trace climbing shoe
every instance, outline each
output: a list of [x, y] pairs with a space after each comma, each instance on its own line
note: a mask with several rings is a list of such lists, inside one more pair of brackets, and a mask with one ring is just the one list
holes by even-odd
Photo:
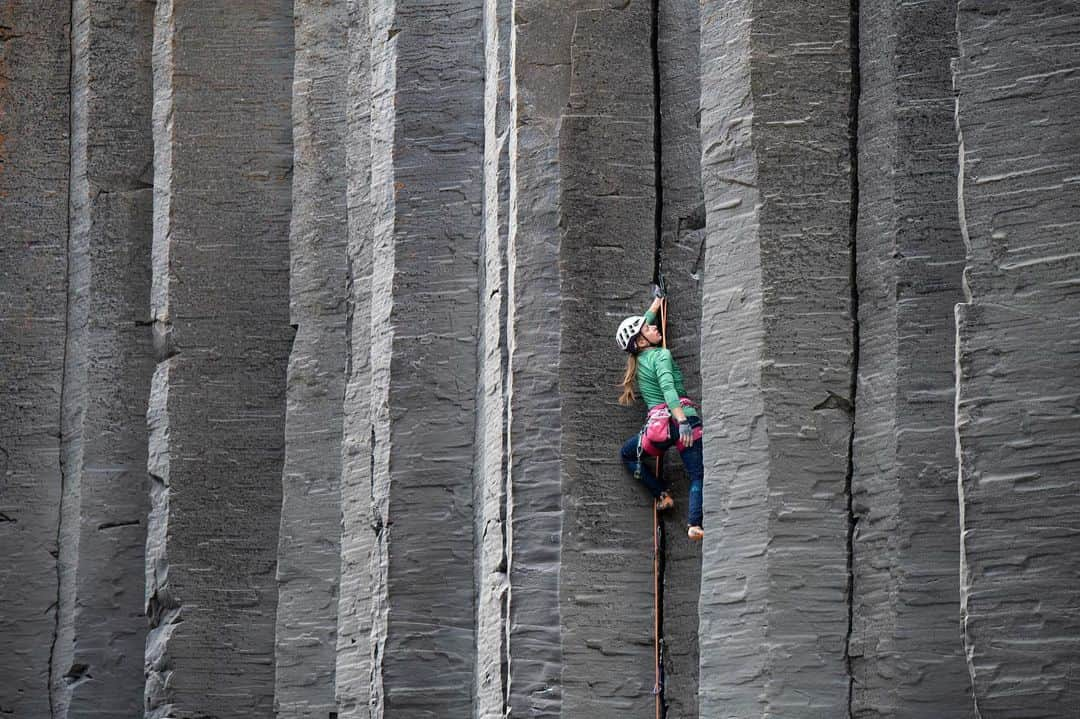
[[698, 542], [702, 541], [704, 535], [704, 531], [702, 527], [698, 526], [690, 526], [688, 529], [688, 537], [691, 541]]
[[674, 499], [667, 493], [662, 493], [660, 497], [654, 501], [657, 511], [665, 511], [674, 507]]

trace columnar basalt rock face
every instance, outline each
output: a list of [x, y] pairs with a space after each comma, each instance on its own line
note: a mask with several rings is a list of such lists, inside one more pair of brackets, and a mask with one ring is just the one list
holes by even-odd
[[62, 536], [75, 531], [71, 595], [70, 654], [54, 652], [54, 678], [63, 681], [54, 691], [63, 697], [61, 713], [67, 717], [138, 715], [143, 705], [142, 658], [147, 626], [143, 611], [144, 557], [148, 506], [146, 409], [154, 363], [149, 322], [153, 141], [150, 133], [152, 5], [131, 0], [85, 0], [73, 4], [73, 85], [69, 296], [67, 370], [65, 374], [65, 441], [69, 447], [64, 480], [78, 490]]
[[0, 712], [15, 716], [48, 716], [53, 698], [51, 658], [58, 634], [58, 535], [61, 500], [61, 405], [66, 339], [70, 75], [70, 4], [41, 4], [26, 0], [5, 3], [0, 9], [0, 223], [4, 238], [0, 245], [0, 434], [0, 549], [5, 559], [0, 570], [0, 642], [6, 648], [0, 661]]
[[822, 2], [808, 5], [783, 3], [707, 3], [702, 6], [702, 168], [709, 244], [705, 274], [701, 345], [705, 411], [714, 429], [706, 434], [705, 513], [711, 523], [702, 565], [701, 676], [711, 678], [700, 690], [701, 715], [837, 717], [847, 713], [846, 639], [848, 618], [846, 575], [848, 519], [846, 490], [853, 362], [850, 239], [848, 229], [851, 192], [848, 103], [850, 96], [849, 14], [846, 3]]
[[285, 458], [277, 570], [279, 586], [275, 659], [276, 675], [275, 702], [278, 717], [327, 716], [337, 708], [334, 685], [340, 557], [342, 399], [345, 379], [347, 266], [346, 137], [348, 7], [341, 3], [299, 0], [293, 3], [296, 22], [292, 107], [294, 153], [291, 226], [290, 315], [297, 332], [289, 362], [285, 433]]
[[959, 633], [959, 537], [954, 438], [951, 431], [953, 408], [952, 344], [954, 303], [959, 302], [963, 252], [955, 201], [957, 151], [949, 61], [955, 54], [955, 6], [948, 4], [899, 5], [888, 1], [860, 3], [859, 203], [857, 236], [860, 340], [852, 486], [855, 525], [853, 543], [852, 708], [852, 716], [972, 716], [972, 707]]
[[[618, 354], [613, 356], [610, 331], [628, 312], [643, 312], [648, 299], [642, 286], [653, 270], [655, 181], [653, 170], [653, 93], [650, 44], [651, 4], [637, 0], [616, 9], [601, 5], [576, 11], [570, 37], [569, 98], [560, 121], [561, 202], [559, 391], [562, 398], [561, 468], [564, 493], [560, 595], [563, 640], [562, 707], [563, 716], [622, 717], [652, 715], [653, 698], [651, 510], [647, 494], [628, 479], [616, 453], [623, 440], [637, 431], [640, 415], [617, 408], [612, 379], [620, 371]], [[627, 75], [624, 68], [641, 68], [641, 72]]]
[[349, 0], [347, 23], [346, 126], [343, 140], [346, 164], [347, 266], [347, 342], [342, 420], [340, 498], [341, 505], [340, 570], [336, 657], [334, 682], [339, 719], [366, 719], [371, 716], [372, 691], [373, 553], [378, 526], [375, 522], [372, 488], [374, 434], [370, 346], [371, 342], [372, 283], [371, 128], [371, 62], [373, 53], [367, 0]]
[[[653, 717], [659, 696], [667, 717], [1057, 717], [1079, 702], [1072, 678], [1080, 664], [1075, 592], [1078, 352], [1075, 173], [1080, 144], [1069, 122], [1080, 102], [1075, 70], [1080, 13], [1068, 3], [721, 0], [253, 0], [77, 0], [60, 6], [0, 3], [0, 476], [0, 713], [21, 717], [131, 716], [166, 717]], [[611, 340], [620, 319], [643, 309], [658, 268], [671, 290], [668, 341], [705, 416], [705, 544], [686, 540], [686, 478], [673, 452], [665, 465], [679, 508], [664, 518], [660, 593], [654, 597], [650, 497], [620, 466], [616, 449], [639, 428], [642, 408], [616, 405], [623, 358]], [[653, 628], [659, 598], [664, 684], [654, 685]]]
[[404, 1], [372, 5], [372, 195], [374, 230], [371, 326], [373, 429], [373, 498], [377, 531], [375, 593], [375, 713], [386, 717], [467, 716], [472, 710], [474, 659], [474, 610], [473, 451], [476, 422], [476, 337], [478, 312], [477, 257], [482, 232], [483, 70], [483, 6], [478, 0], [455, 0], [434, 13], [423, 2]]
[[509, 653], [507, 704], [512, 716], [559, 717], [562, 704], [562, 655], [559, 592], [559, 568], [563, 522], [560, 455], [562, 429], [558, 363], [550, 360], [552, 348], [559, 346], [560, 330], [555, 314], [560, 299], [560, 204], [561, 200], [560, 117], [569, 95], [570, 43], [574, 19], [557, 0], [521, 0], [515, 3], [510, 76], [512, 127], [508, 140], [510, 181], [507, 273], [508, 375], [507, 419], [508, 437], [507, 535], [509, 588], [507, 637]]
[[155, 194], [152, 305], [159, 361], [150, 398], [151, 443], [150, 469], [154, 479], [154, 512], [148, 540], [147, 612], [153, 629], [147, 645], [147, 716], [268, 716], [272, 711], [274, 681], [275, 573], [282, 478], [286, 366], [292, 336], [288, 313], [293, 21], [291, 2], [268, 0], [227, 7], [207, 2], [158, 2], [155, 24], [154, 77]]
[[1080, 704], [1080, 687], [1075, 680], [1080, 654], [1080, 618], [1077, 614], [1077, 548], [1080, 544], [1078, 493], [1080, 370], [1080, 287], [1080, 257], [1077, 253], [1076, 167], [1080, 161], [1080, 141], [1073, 121], [1080, 89], [1077, 72], [1080, 11], [1074, 4], [1054, 2], [1014, 3], [958, 3], [959, 56], [955, 68], [958, 129], [961, 143], [960, 212], [966, 245], [965, 301], [957, 306], [956, 375], [962, 544], [961, 585], [964, 639], [979, 716], [1060, 717]]

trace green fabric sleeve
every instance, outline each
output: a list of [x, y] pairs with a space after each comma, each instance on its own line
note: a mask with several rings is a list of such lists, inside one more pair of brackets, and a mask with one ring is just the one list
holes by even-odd
[[654, 324], [656, 319], [656, 313], [648, 310], [642, 315], [646, 324]]
[[680, 398], [676, 388], [672, 354], [668, 349], [658, 350], [655, 367], [657, 380], [666, 403], [671, 410], [681, 406]]

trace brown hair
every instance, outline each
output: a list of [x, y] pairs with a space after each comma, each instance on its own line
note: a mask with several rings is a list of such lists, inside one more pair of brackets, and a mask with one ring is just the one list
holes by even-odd
[[636, 354], [628, 354], [624, 376], [620, 384], [622, 392], [618, 400], [619, 404], [625, 406], [631, 405], [635, 401], [634, 386], [634, 382], [636, 378], [638, 359]]

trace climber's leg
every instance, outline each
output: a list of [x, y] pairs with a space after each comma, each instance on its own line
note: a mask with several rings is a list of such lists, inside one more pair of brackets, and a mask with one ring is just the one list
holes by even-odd
[[650, 466], [655, 460], [655, 458], [642, 452], [639, 459], [638, 444], [638, 435], [634, 435], [624, 443], [620, 453], [623, 462], [632, 476], [637, 476], [653, 496], [658, 499], [664, 493], [665, 489], [662, 483], [658, 481]]
[[[690, 448], [680, 449], [680, 455], [689, 479], [689, 492], [688, 525], [701, 527], [703, 522], [702, 494], [703, 488], [703, 453], [701, 441], [699, 437]], [[697, 417], [691, 417], [690, 422], [695, 428], [701, 426], [701, 420]]]

